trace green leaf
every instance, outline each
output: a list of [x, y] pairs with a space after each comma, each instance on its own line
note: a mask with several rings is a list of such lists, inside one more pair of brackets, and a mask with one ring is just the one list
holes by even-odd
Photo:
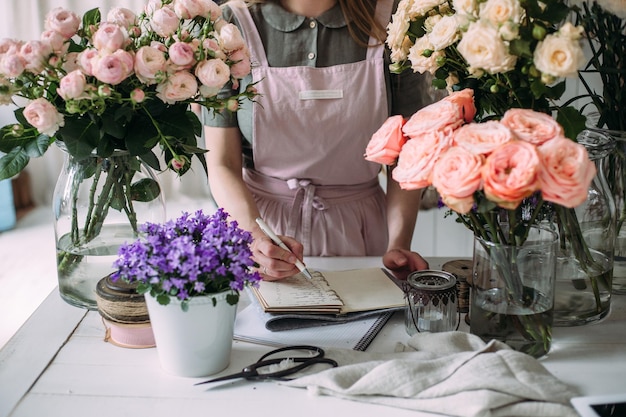
[[229, 305], [234, 305], [238, 303], [239, 299], [239, 294], [237, 293], [230, 293], [226, 295], [226, 300]]
[[152, 201], [159, 196], [161, 191], [159, 185], [155, 180], [148, 178], [144, 178], [132, 184], [130, 194], [132, 200], [142, 202], [147, 202]]
[[0, 180], [7, 179], [11, 178], [21, 172], [25, 168], [28, 163], [30, 159], [27, 154], [23, 149], [19, 148], [15, 148], [5, 155], [0, 158]]
[[167, 294], [166, 294], [160, 293], [162, 294], [158, 294], [156, 297], [157, 302], [162, 305], [168, 305], [170, 302], [170, 296]]
[[83, 28], [87, 28], [90, 26], [96, 26], [100, 23], [101, 19], [101, 14], [99, 9], [97, 7], [86, 12], [83, 16], [82, 22]]
[[145, 163], [153, 169], [158, 170], [156, 171], [161, 171], [160, 163], [158, 158], [150, 149], [150, 151], [146, 153], [139, 156]]
[[34, 158], [43, 156], [46, 152], [53, 141], [53, 139], [46, 135], [40, 134], [34, 140], [29, 142], [24, 145], [24, 149], [27, 153], [29, 157]]
[[142, 294], [144, 294], [150, 291], [151, 289], [151, 285], [147, 283], [142, 282], [138, 282], [136, 289], [137, 293]]
[[110, 207], [116, 210], [121, 212], [126, 206], [126, 199], [124, 193], [124, 188], [121, 183], [117, 183], [113, 185], [112, 195], [109, 201]]
[[575, 141], [578, 135], [578, 134], [586, 128], [586, 117], [581, 114], [578, 110], [571, 106], [566, 107], [558, 108], [557, 119], [556, 117], [557, 122], [563, 126], [565, 136]]
[[89, 157], [98, 145], [100, 137], [100, 133], [97, 125], [87, 118], [83, 117], [73, 117], [66, 120], [66, 125], [58, 130], [57, 134], [65, 144], [69, 153], [79, 160]]

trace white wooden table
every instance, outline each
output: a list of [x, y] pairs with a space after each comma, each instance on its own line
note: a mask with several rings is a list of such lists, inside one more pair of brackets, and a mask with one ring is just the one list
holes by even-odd
[[[27, 322], [0, 352], [0, 416], [22, 417], [123, 416], [239, 416], [270, 417], [291, 416], [305, 417], [334, 416], [430, 416], [422, 413], [325, 397], [309, 396], [305, 390], [283, 387], [271, 382], [240, 381], [212, 388], [192, 384], [203, 379], [173, 377], [160, 370], [156, 349], [124, 349], [103, 341], [104, 328], [98, 313], [75, 308], [63, 302], [55, 288]], [[542, 362], [556, 377], [575, 386], [585, 395], [626, 393], [626, 296], [614, 296], [611, 313], [600, 323], [579, 327], [555, 328], [552, 351]], [[396, 343], [407, 340], [401, 313], [395, 315], [369, 347], [368, 351], [392, 352]], [[234, 341], [230, 367], [221, 373], [236, 372], [272, 348]], [[311, 258], [306, 263], [319, 269], [345, 269], [380, 265], [380, 258]], [[437, 268], [448, 259], [430, 259], [431, 267]]]

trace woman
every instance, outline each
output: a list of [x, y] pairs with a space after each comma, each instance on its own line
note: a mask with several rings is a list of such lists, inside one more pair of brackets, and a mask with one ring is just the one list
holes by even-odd
[[[206, 141], [209, 183], [216, 202], [234, 217], [242, 228], [251, 231], [255, 239], [254, 256], [265, 279], [273, 280], [287, 277], [299, 272], [294, 263], [303, 256], [364, 256], [383, 255], [383, 264], [391, 270], [415, 270], [427, 268], [426, 260], [410, 249], [420, 198], [420, 191], [404, 192], [388, 174], [386, 194], [382, 189], [378, 177], [381, 166], [364, 160], [363, 155], [369, 139], [390, 114], [409, 115], [430, 102], [427, 81], [415, 74], [390, 76], [384, 43], [386, 26], [395, 5], [393, 0], [278, 0], [274, 1], [230, 1], [225, 4], [224, 18], [239, 25], [251, 51], [252, 79], [242, 82], [241, 89], [252, 81], [260, 94], [255, 103], [247, 104], [236, 114], [212, 114], [207, 118]], [[254, 221], [261, 216], [281, 237], [293, 253], [283, 250], [266, 237]]]

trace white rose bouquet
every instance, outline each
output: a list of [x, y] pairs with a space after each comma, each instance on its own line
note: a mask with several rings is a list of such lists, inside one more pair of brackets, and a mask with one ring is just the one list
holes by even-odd
[[548, 113], [557, 109], [557, 119], [564, 128], [567, 136], [573, 139], [584, 127], [584, 119], [575, 108], [560, 108], [554, 104], [562, 95], [565, 89], [564, 77], [575, 77], [584, 60], [581, 42], [582, 28], [565, 22], [570, 10], [564, 1], [543, 2], [532, 0], [521, 2], [517, 0], [402, 0], [388, 27], [387, 43], [391, 50], [392, 71], [399, 72], [409, 69], [421, 73], [430, 72], [434, 77], [433, 84], [435, 88], [457, 91], [470, 88], [474, 91], [477, 107], [476, 119], [499, 118], [510, 108], [525, 108]]

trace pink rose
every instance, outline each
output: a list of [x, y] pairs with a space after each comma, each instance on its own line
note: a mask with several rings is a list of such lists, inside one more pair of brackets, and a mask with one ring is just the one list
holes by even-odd
[[396, 115], [388, 118], [383, 124], [372, 136], [366, 148], [365, 155], [366, 160], [385, 165], [390, 165], [394, 163], [407, 140], [402, 131], [402, 127], [405, 123], [404, 118], [400, 115]]
[[182, 42], [174, 42], [169, 48], [169, 57], [173, 64], [181, 68], [190, 68], [195, 62], [195, 51], [190, 43]]
[[464, 116], [462, 108], [451, 101], [440, 100], [417, 111], [407, 122], [403, 128], [404, 134], [411, 139], [420, 137], [426, 135], [435, 130], [442, 130], [445, 128], [455, 129], [463, 124]]
[[453, 139], [455, 145], [459, 146], [473, 153], [477, 154], [488, 155], [495, 149], [501, 145], [513, 139], [514, 136], [510, 129], [497, 121], [489, 121], [481, 123], [471, 123], [462, 126], [455, 131]]
[[98, 51], [94, 49], [86, 49], [79, 53], [77, 62], [78, 61], [79, 65], [83, 72], [87, 75], [93, 75], [93, 64], [94, 60], [98, 58]]
[[230, 70], [227, 64], [220, 59], [209, 59], [200, 62], [196, 67], [195, 73], [202, 85], [212, 88], [221, 88], [230, 80]]
[[164, 37], [168, 37], [174, 34], [178, 28], [180, 22], [178, 17], [172, 9], [165, 7], [155, 10], [150, 21], [150, 25], [153, 30], [160, 36]]
[[129, 76], [133, 69], [133, 57], [127, 51], [119, 50], [114, 53], [101, 56], [99, 55], [92, 60], [93, 75], [100, 81], [107, 84], [116, 85], [120, 83]]
[[126, 30], [114, 23], [102, 23], [93, 36], [93, 40], [92, 41], [95, 48], [99, 50], [100, 53], [105, 52], [113, 52], [121, 48], [123, 48], [128, 39], [128, 34]]
[[67, 53], [64, 57], [64, 61], [62, 64], [62, 69], [67, 73], [71, 72], [75, 70], [80, 69], [79, 58], [79, 53], [77, 52], [69, 52], [71, 53]]
[[464, 121], [469, 124], [473, 119], [477, 111], [474, 102], [474, 97], [472, 89], [467, 88], [460, 91], [450, 93], [449, 95], [442, 99], [442, 100], [451, 102], [457, 105], [460, 109], [463, 114]]
[[80, 25], [80, 18], [74, 13], [59, 7], [53, 9], [46, 15], [44, 24], [45, 30], [52, 30], [58, 32], [67, 39], [68, 39], [75, 35]]
[[152, 84], [157, 83], [157, 76], [165, 71], [166, 61], [164, 53], [157, 49], [151, 46], [143, 46], [136, 51], [134, 67], [136, 76], [141, 82], [149, 85]]
[[204, 39], [202, 45], [206, 50], [213, 52], [214, 58], [225, 60], [227, 59], [227, 55], [226, 54], [221, 48], [218, 42], [215, 39], [209, 38]]
[[432, 171], [440, 155], [450, 147], [451, 141], [451, 129], [438, 130], [425, 133], [418, 139], [412, 139], [407, 141], [404, 145], [399, 155], [397, 167], [392, 171], [392, 178], [399, 183], [402, 189], [411, 190], [423, 188], [432, 184]]
[[564, 137], [558, 137], [545, 142], [537, 148], [543, 164], [543, 168], [540, 174], [540, 178], [542, 185], [542, 195], [545, 200], [570, 208], [578, 206], [586, 200], [589, 187], [596, 173], [595, 164], [589, 159], [587, 151], [584, 146]]
[[527, 197], [539, 189], [540, 158], [536, 149], [532, 144], [518, 140], [514, 140], [506, 143], [497, 148], [487, 157], [482, 173], [484, 184], [484, 191], [487, 198], [505, 209], [514, 209]]
[[228, 56], [229, 60], [235, 62], [230, 66], [231, 77], [238, 79], [242, 79], [250, 73], [251, 69], [251, 63], [249, 54], [247, 48], [243, 48], [233, 52]]
[[66, 40], [61, 34], [55, 31], [47, 30], [41, 33], [40, 40], [49, 45], [52, 51], [59, 53], [61, 53], [64, 47]]
[[469, 212], [472, 208], [474, 204], [474, 192], [480, 189], [482, 184], [482, 177], [481, 175], [484, 158], [480, 155], [467, 150], [461, 147], [452, 147], [445, 151], [440, 157], [433, 169], [432, 176], [432, 184], [440, 194], [443, 202], [451, 209], [462, 214]]
[[52, 50], [49, 44], [36, 40], [34, 41], [29, 41], [23, 44], [20, 50], [20, 55], [25, 63], [25, 70], [30, 72], [36, 74], [42, 71], [49, 55], [51, 54]]
[[237, 50], [245, 47], [246, 45], [241, 33], [238, 27], [231, 23], [229, 23], [221, 27], [219, 31], [218, 39], [221, 46], [224, 51], [229, 52]]
[[507, 111], [501, 119], [501, 123], [510, 128], [518, 138], [527, 142], [538, 145], [556, 137], [563, 136], [563, 129], [559, 123], [553, 118], [550, 115], [528, 109], [521, 109], [515, 108]]
[[221, 14], [221, 10], [217, 4], [211, 0], [176, 0], [174, 4], [174, 10], [179, 17], [183, 19], [192, 19], [198, 16], [205, 17], [205, 18], [210, 17], [214, 22]]
[[23, 73], [25, 68], [26, 63], [17, 51], [15, 52], [11, 52], [0, 55], [0, 74], [8, 78], [12, 78], [17, 77]]
[[77, 99], [81, 97], [85, 91], [87, 83], [85, 75], [79, 70], [76, 70], [69, 73], [60, 80], [60, 84], [57, 90], [58, 94], [65, 100], [73, 99]]
[[107, 17], [107, 22], [116, 24], [128, 30], [129, 29], [136, 24], [136, 16], [134, 12], [126, 8], [120, 7], [114, 7], [108, 12]]
[[0, 40], [0, 55], [3, 55], [9, 53], [18, 53], [22, 46], [23, 42], [12, 39], [6, 38], [4, 38]]
[[64, 126], [64, 118], [50, 102], [43, 98], [39, 98], [29, 103], [24, 109], [23, 114], [27, 121], [41, 133], [53, 137], [60, 127]]
[[198, 90], [198, 86], [196, 78], [190, 73], [186, 71], [180, 71], [171, 75], [167, 80], [156, 87], [157, 95], [164, 103], [172, 104], [189, 99], [195, 96]]

